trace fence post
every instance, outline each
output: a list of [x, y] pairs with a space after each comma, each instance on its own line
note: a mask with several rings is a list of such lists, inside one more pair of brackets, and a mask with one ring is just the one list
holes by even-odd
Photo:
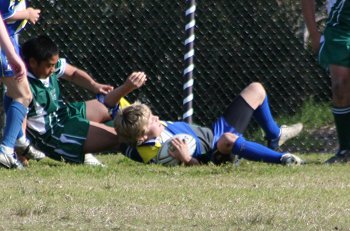
[[184, 44], [185, 46], [185, 50], [184, 61], [185, 65], [183, 74], [184, 80], [183, 90], [184, 94], [183, 105], [184, 110], [183, 119], [185, 122], [192, 123], [193, 107], [192, 103], [193, 101], [193, 95], [192, 90], [194, 81], [193, 80], [193, 74], [194, 66], [193, 62], [194, 54], [194, 45], [195, 35], [194, 31], [195, 25], [195, 18], [196, 4], [195, 0], [186, 0], [186, 9], [185, 13], [186, 19], [185, 32], [186, 36]]

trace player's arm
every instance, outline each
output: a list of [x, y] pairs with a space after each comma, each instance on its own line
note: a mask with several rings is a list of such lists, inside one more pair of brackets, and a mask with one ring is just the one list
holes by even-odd
[[143, 72], [133, 72], [122, 85], [116, 88], [105, 96], [104, 100], [104, 104], [108, 106], [109, 107], [113, 107], [118, 103], [119, 103], [120, 99], [128, 94], [144, 85], [147, 80], [147, 75]]
[[169, 153], [172, 157], [180, 161], [186, 165], [190, 166], [193, 165], [199, 165], [200, 163], [198, 160], [190, 155], [186, 141], [176, 138], [171, 141], [172, 148], [170, 148]]
[[315, 13], [316, 12], [315, 8], [315, 0], [301, 0], [302, 9], [302, 13], [304, 17], [305, 23], [310, 34], [312, 48], [313, 52], [317, 53], [320, 47], [320, 42], [321, 34], [318, 30], [317, 25]]
[[9, 63], [16, 74], [15, 78], [20, 78], [26, 75], [26, 70], [25, 66], [23, 62], [17, 54], [13, 45], [8, 35], [7, 30], [3, 22], [1, 15], [0, 16], [0, 44], [1, 48], [5, 51]]
[[8, 21], [13, 21], [24, 20], [28, 20], [33, 24], [35, 24], [38, 20], [40, 16], [40, 12], [42, 12], [38, 9], [35, 9], [30, 7], [26, 9], [21, 11], [17, 11], [10, 17], [5, 20]]
[[101, 94], [106, 94], [112, 90], [113, 90], [113, 87], [109, 85], [101, 84], [97, 82], [86, 72], [72, 65], [68, 64], [66, 64], [66, 69], [65, 67], [64, 75], [60, 78], [62, 78], [75, 84], [96, 94], [103, 93]]

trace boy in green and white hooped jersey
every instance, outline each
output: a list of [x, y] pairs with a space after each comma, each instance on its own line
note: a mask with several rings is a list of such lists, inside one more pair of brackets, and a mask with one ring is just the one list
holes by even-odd
[[[28, 135], [36, 146], [47, 154], [47, 156], [57, 160], [63, 160], [74, 163], [83, 163], [85, 154], [99, 152], [119, 148], [118, 138], [114, 129], [102, 123], [112, 119], [108, 107], [113, 108], [119, 103], [123, 96], [143, 85], [147, 78], [143, 72], [136, 72], [131, 74], [125, 83], [114, 90], [112, 86], [98, 83], [91, 78], [86, 72], [67, 63], [65, 59], [59, 58], [59, 52], [55, 43], [49, 38], [45, 36], [40, 36], [24, 43], [22, 47], [22, 55], [28, 69], [28, 77], [33, 96], [33, 100], [29, 108], [27, 127], [27, 131]], [[61, 79], [67, 80], [96, 94], [100, 94], [105, 95], [103, 103], [96, 99], [83, 102], [65, 103], [62, 98], [59, 85]]]
[[326, 164], [343, 163], [350, 163], [350, 45], [350, 0], [329, 0], [331, 7], [327, 21], [323, 32], [324, 41], [319, 45], [320, 32], [318, 30], [315, 13], [316, 0], [302, 0], [302, 5], [303, 13], [307, 27], [310, 32], [311, 43], [314, 51], [318, 53], [319, 62], [322, 67], [329, 71], [331, 79], [332, 101], [332, 112], [337, 133], [338, 143], [338, 149], [334, 156], [333, 156], [325, 162]]

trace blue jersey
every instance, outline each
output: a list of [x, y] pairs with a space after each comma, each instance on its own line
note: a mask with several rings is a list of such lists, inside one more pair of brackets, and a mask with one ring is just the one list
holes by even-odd
[[158, 152], [160, 149], [163, 143], [173, 136], [179, 134], [188, 134], [195, 138], [196, 142], [196, 149], [192, 156], [204, 162], [209, 162], [213, 144], [213, 134], [211, 129], [194, 125], [190, 125], [184, 122], [168, 122], [162, 121], [165, 128], [160, 137], [146, 141], [146, 142], [136, 147], [131, 147], [126, 145], [122, 145], [122, 153], [129, 158], [139, 162], [150, 163], [154, 162]]
[[[1, 0], [0, 3], [0, 12], [3, 18], [3, 20], [5, 20], [12, 17], [17, 11], [22, 11], [26, 9], [26, 1], [24, 0]], [[16, 21], [6, 21], [5, 24], [7, 28], [9, 35], [12, 36], [20, 32], [25, 26], [27, 22], [27, 20], [20, 20]]]
[[[9, 20], [5, 21], [5, 19], [9, 19], [10, 18], [18, 11], [22, 11], [26, 9], [26, 1], [24, 0], [0, 0], [0, 12], [4, 21], [12, 43], [17, 53], [19, 49], [18, 40], [17, 36], [14, 36], [18, 33], [25, 27], [27, 20], [23, 20], [13, 21]], [[8, 62], [7, 57], [3, 49], [2, 50], [0, 46], [0, 77], [13, 77], [15, 74], [12, 69]]]

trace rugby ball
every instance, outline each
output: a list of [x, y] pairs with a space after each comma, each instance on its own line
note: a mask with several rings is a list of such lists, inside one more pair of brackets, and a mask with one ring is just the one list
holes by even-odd
[[171, 141], [175, 138], [180, 138], [181, 140], [185, 140], [186, 143], [188, 147], [190, 155], [193, 155], [196, 149], [196, 142], [195, 138], [188, 134], [177, 134], [172, 137], [162, 144], [161, 148], [158, 152], [156, 159], [156, 163], [168, 166], [175, 166], [181, 163], [180, 162], [180, 161], [174, 158], [170, 155], [169, 156], [169, 151], [172, 147]]

